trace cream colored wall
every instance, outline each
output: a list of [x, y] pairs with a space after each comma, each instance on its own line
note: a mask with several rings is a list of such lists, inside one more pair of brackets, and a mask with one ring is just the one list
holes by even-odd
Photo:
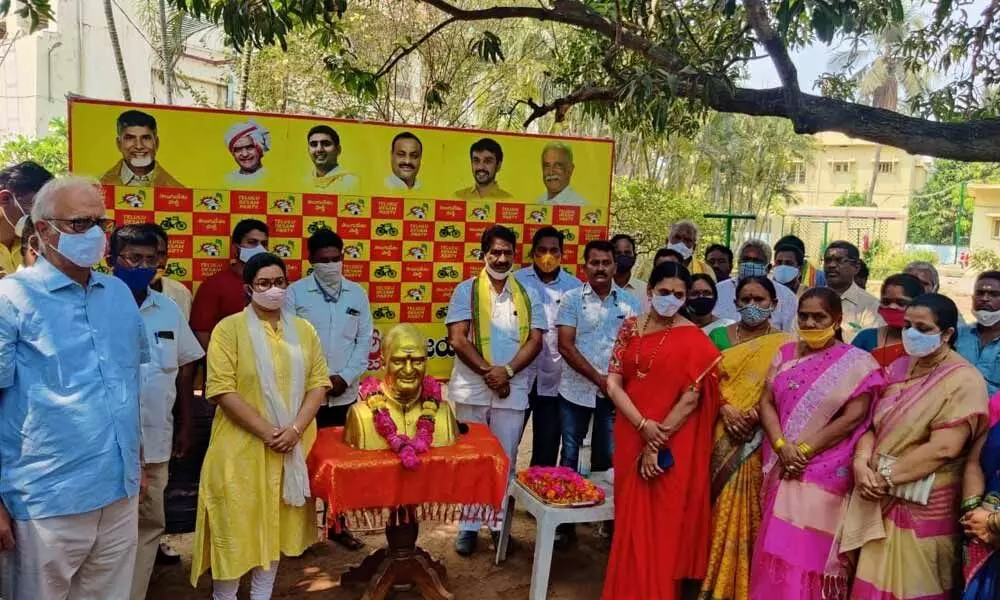
[[989, 217], [990, 214], [1000, 214], [1000, 186], [982, 185], [984, 186], [969, 185], [969, 193], [973, 199], [974, 209], [970, 244], [971, 248], [987, 248], [1000, 252], [1000, 239], [993, 238], [992, 233], [993, 217]]
[[[800, 206], [813, 207], [831, 207], [836, 199], [846, 192], [867, 193], [875, 163], [876, 145], [866, 141], [853, 139], [838, 133], [824, 132], [815, 136], [819, 144], [811, 162], [806, 163], [806, 179], [805, 184], [791, 183], [790, 188], [800, 199]], [[910, 155], [899, 149], [883, 146], [879, 158], [880, 162], [897, 161], [892, 174], [880, 173], [877, 179], [873, 202], [880, 208], [907, 211], [909, 198], [923, 187], [927, 178], [927, 171], [922, 158]], [[894, 244], [905, 243], [906, 220], [887, 222], [885, 229], [887, 239]], [[854, 240], [857, 234], [849, 234], [846, 226], [830, 225], [830, 239], [844, 238]], [[851, 166], [849, 173], [837, 173], [834, 169], [834, 162], [848, 162]]]
[[[122, 100], [121, 88], [114, 64], [102, 2], [87, 0], [59, 0], [54, 3], [55, 19], [47, 29], [28, 35], [28, 23], [12, 12], [5, 19], [9, 39], [0, 41], [0, 56], [6, 56], [0, 69], [0, 136], [19, 133], [44, 136], [51, 119], [66, 116], [66, 94], [75, 94], [100, 99]], [[155, 71], [155, 51], [135, 24], [139, 23], [131, 1], [115, 3], [116, 23], [133, 101], [152, 103], [165, 103], [165, 90]], [[183, 56], [178, 63], [178, 71], [191, 81], [193, 87], [206, 96], [210, 106], [223, 107], [226, 100], [227, 82], [231, 72], [219, 32], [210, 30], [194, 35], [188, 42], [188, 56]], [[192, 95], [179, 90], [175, 95], [175, 105], [192, 105], [196, 101]], [[8, 50], [5, 43], [16, 35], [16, 39]], [[128, 19], [119, 9], [130, 11]]]

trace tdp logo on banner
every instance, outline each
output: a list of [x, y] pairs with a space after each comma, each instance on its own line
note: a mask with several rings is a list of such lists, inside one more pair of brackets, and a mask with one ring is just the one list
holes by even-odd
[[108, 213], [120, 224], [156, 222], [169, 234], [167, 275], [197, 289], [200, 283], [228, 266], [232, 254], [231, 231], [240, 220], [253, 217], [269, 224], [269, 250], [285, 260], [291, 280], [310, 275], [307, 238], [323, 228], [335, 230], [345, 241], [344, 276], [367, 288], [377, 331], [369, 367], [377, 370], [381, 335], [398, 322], [414, 323], [426, 334], [432, 375], [448, 377], [454, 353], [447, 343], [444, 323], [448, 302], [457, 284], [482, 269], [481, 235], [493, 223], [502, 223], [517, 232], [523, 263], [528, 264], [531, 238], [541, 227], [554, 226], [565, 235], [564, 266], [577, 275], [586, 242], [607, 237], [613, 154], [612, 141], [346, 121], [321, 118], [117, 103], [75, 98], [70, 100], [70, 159], [73, 172], [93, 176], [103, 185]]

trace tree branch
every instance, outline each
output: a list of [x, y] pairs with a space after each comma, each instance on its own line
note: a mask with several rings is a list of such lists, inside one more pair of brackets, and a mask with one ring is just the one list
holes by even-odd
[[443, 29], [457, 20], [455, 17], [450, 17], [437, 25], [431, 29], [417, 41], [407, 47], [398, 47], [378, 70], [374, 76], [377, 80], [382, 77], [404, 58], [416, 50], [432, 37]]
[[798, 80], [797, 69], [792, 60], [783, 41], [778, 37], [771, 25], [766, 8], [761, 0], [744, 0], [744, 6], [746, 10], [747, 20], [757, 37], [759, 42], [764, 46], [776, 69], [786, 93], [786, 101], [791, 113], [790, 118], [796, 124], [800, 115], [799, 104], [800, 89]]
[[561, 122], [570, 107], [585, 102], [595, 102], [610, 103], [618, 99], [619, 95], [617, 89], [587, 85], [566, 96], [557, 99], [549, 103], [539, 105], [530, 98], [525, 103], [533, 110], [524, 122], [523, 127], [527, 127], [536, 120], [554, 111], [556, 112], [555, 118], [556, 122]]

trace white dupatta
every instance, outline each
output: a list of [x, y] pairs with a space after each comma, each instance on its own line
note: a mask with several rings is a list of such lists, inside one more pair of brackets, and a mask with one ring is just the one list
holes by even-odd
[[[246, 317], [262, 394], [271, 418], [278, 427], [289, 427], [298, 413], [304, 398], [305, 372], [304, 361], [295, 323], [284, 310], [281, 314], [283, 337], [290, 356], [291, 377], [289, 402], [283, 402], [277, 383], [271, 351], [261, 321], [250, 304], [244, 310]], [[310, 494], [309, 482], [304, 451], [300, 440], [283, 458], [283, 473], [282, 498], [287, 505], [299, 507], [304, 505]]]

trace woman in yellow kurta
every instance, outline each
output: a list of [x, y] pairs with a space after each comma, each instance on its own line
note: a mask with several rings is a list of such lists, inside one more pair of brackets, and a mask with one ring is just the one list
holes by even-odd
[[314, 418], [329, 386], [328, 369], [318, 336], [307, 321], [281, 311], [287, 282], [285, 266], [280, 258], [265, 253], [248, 260], [243, 276], [252, 301], [244, 311], [222, 320], [213, 332], [207, 355], [208, 369], [206, 397], [218, 405], [201, 475], [191, 579], [193, 586], [205, 570], [212, 569], [214, 599], [235, 599], [240, 577], [251, 571], [254, 598], [270, 598], [280, 555], [298, 556], [319, 539], [304, 460], [316, 438]]

